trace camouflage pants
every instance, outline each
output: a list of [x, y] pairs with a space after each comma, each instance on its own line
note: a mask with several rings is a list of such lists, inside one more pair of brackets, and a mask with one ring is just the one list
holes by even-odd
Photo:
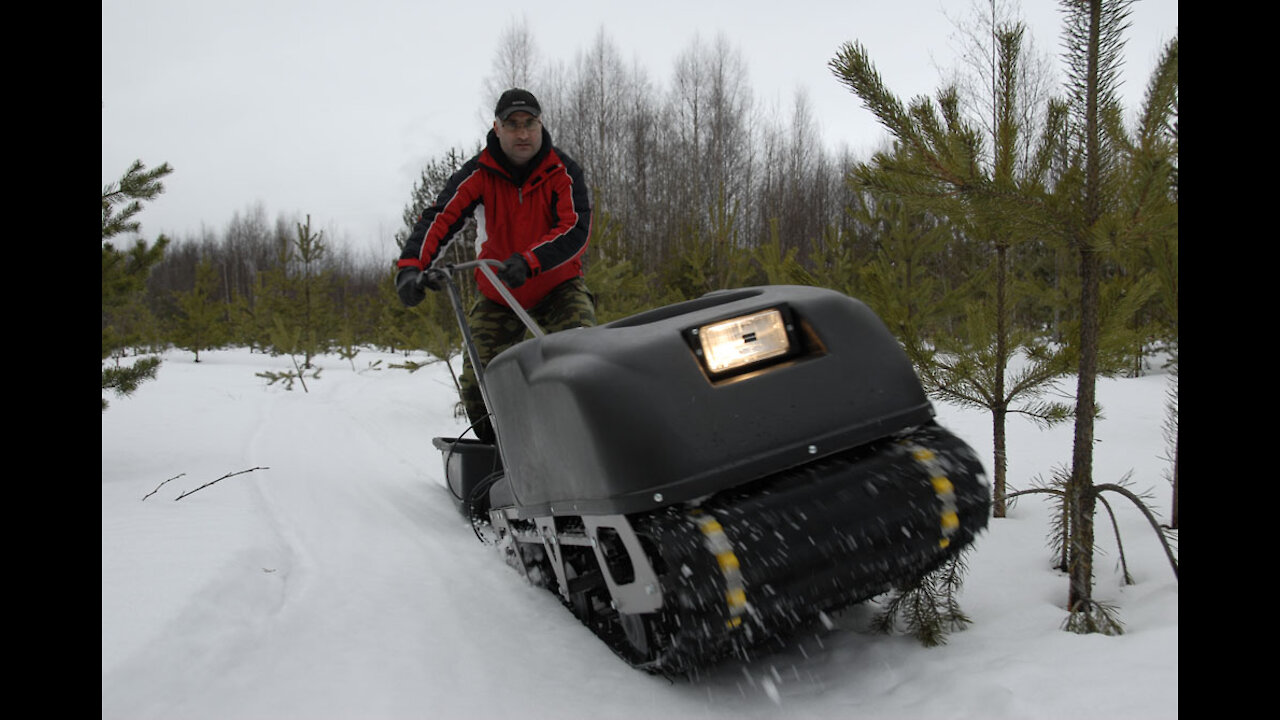
[[[596, 326], [595, 301], [582, 278], [578, 277], [560, 284], [527, 312], [545, 332], [550, 333], [578, 327]], [[528, 332], [524, 324], [514, 312], [498, 302], [482, 297], [470, 310], [468, 321], [480, 361], [484, 367], [498, 354], [524, 340]], [[494, 440], [493, 430], [487, 418], [488, 414], [468, 353], [464, 353], [463, 373], [459, 379], [463, 406], [480, 439], [490, 442]]]

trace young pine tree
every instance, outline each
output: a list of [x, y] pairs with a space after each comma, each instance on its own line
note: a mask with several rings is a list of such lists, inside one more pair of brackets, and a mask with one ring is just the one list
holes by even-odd
[[585, 267], [585, 282], [595, 296], [597, 321], [601, 324], [647, 310], [662, 302], [662, 297], [657, 295], [658, 283], [654, 282], [652, 273], [641, 271], [641, 263], [630, 253], [624, 240], [624, 229], [613, 216], [597, 207], [594, 212], [590, 255]]
[[332, 272], [323, 266], [328, 250], [322, 239], [323, 233], [312, 232], [309, 214], [305, 223], [295, 223], [295, 237], [281, 240], [276, 264], [262, 275], [262, 287], [255, 309], [259, 330], [265, 334], [274, 353], [302, 356], [301, 368], [310, 370], [314, 358], [328, 350], [337, 330], [330, 294], [333, 281]]
[[[172, 171], [167, 163], [149, 171], [140, 160], [134, 162], [119, 181], [102, 188], [102, 389], [123, 397], [132, 393], [142, 382], [154, 378], [160, 364], [159, 358], [154, 356], [139, 359], [131, 365], [105, 365], [107, 359], [120, 354], [138, 340], [138, 335], [127, 327], [138, 323], [127, 322], [127, 318], [146, 312], [141, 300], [149, 272], [162, 258], [168, 239], [161, 234], [153, 244], [139, 239], [126, 248], [119, 248], [113, 239], [118, 235], [137, 232], [141, 223], [134, 218], [142, 210], [142, 202], [153, 199], [163, 192], [162, 178]], [[102, 397], [102, 411], [107, 409], [108, 401]]]
[[[1115, 96], [1119, 59], [1132, 0], [1064, 0], [1068, 54], [1071, 125], [1065, 140], [1075, 159], [1065, 176], [1070, 180], [1055, 187], [1048, 198], [1066, 229], [1065, 238], [1079, 260], [1081, 283], [1077, 409], [1070, 476], [1066, 484], [1065, 505], [1068, 528], [1069, 615], [1067, 627], [1076, 632], [1120, 632], [1109, 608], [1093, 599], [1094, 514], [1101, 490], [1114, 485], [1095, 486], [1093, 477], [1094, 425], [1097, 412], [1096, 383], [1103, 348], [1103, 262], [1129, 241], [1146, 237], [1154, 227], [1176, 235], [1176, 204], [1171, 214], [1169, 201], [1177, 155], [1153, 166], [1140, 154], [1128, 153], [1119, 132], [1121, 111]], [[1143, 128], [1171, 115], [1177, 96], [1177, 40], [1171, 41], [1153, 76], [1143, 117]]]
[[216, 301], [219, 289], [219, 275], [211, 258], [204, 258], [197, 265], [194, 286], [189, 292], [174, 292], [178, 313], [173, 322], [172, 337], [174, 344], [193, 353], [195, 362], [200, 362], [200, 351], [221, 347], [228, 339], [227, 304]]
[[[994, 516], [1004, 517], [1007, 467], [1006, 424], [1009, 413], [1018, 413], [1048, 424], [1068, 418], [1069, 409], [1060, 403], [1043, 403], [1040, 399], [1069, 368], [1066, 355], [1041, 340], [1038, 329], [1018, 325], [1017, 310], [1036, 299], [1037, 289], [1012, 261], [1019, 247], [1045, 233], [1037, 225], [1015, 222], [1024, 212], [1019, 189], [1033, 169], [1019, 161], [1024, 136], [1035, 129], [1020, 124], [1025, 114], [1018, 112], [1019, 66], [1023, 45], [1021, 25], [994, 25], [990, 141], [961, 112], [962, 101], [954, 87], [939, 92], [936, 104], [923, 97], [907, 108], [884, 85], [862, 47], [848, 43], [831, 65], [840, 80], [856, 92], [898, 139], [892, 152], [878, 152], [870, 163], [855, 166], [852, 182], [882, 202], [901, 201], [917, 214], [947, 219], [953, 236], [941, 245], [901, 244], [936, 257], [963, 257], [968, 281], [936, 289], [937, 282], [906, 292], [917, 303], [943, 303], [941, 311], [954, 319], [945, 326], [917, 324], [928, 336], [907, 345], [932, 397], [991, 411], [993, 426]], [[924, 260], [899, 251], [868, 271], [889, 267], [901, 273]], [[938, 277], [954, 276], [940, 267], [933, 269]], [[960, 241], [977, 251], [961, 253]]]
[[[1092, 598], [1095, 509], [1102, 491], [1113, 491], [1130, 498], [1152, 519], [1141, 500], [1116, 483], [1093, 484], [1094, 422], [1098, 412], [1095, 386], [1108, 335], [1103, 330], [1116, 319], [1104, 299], [1106, 262], [1119, 263], [1125, 255], [1114, 250], [1156, 228], [1176, 235], [1176, 212], [1169, 213], [1170, 197], [1176, 210], [1176, 141], [1170, 162], [1150, 164], [1139, 154], [1126, 154], [1118, 132], [1120, 114], [1114, 91], [1122, 33], [1131, 3], [1125, 0], [1063, 0], [1067, 13], [1065, 43], [1070, 77], [1067, 102], [1050, 103], [1040, 149], [1026, 173], [1007, 175], [999, 159], [1005, 131], [997, 132], [995, 162], [990, 172], [979, 161], [977, 136], [960, 121], [952, 94], [940, 95], [941, 119], [927, 100], [918, 101], [908, 110], [886, 91], [861, 47], [847, 46], [831, 66], [897, 136], [904, 151], [897, 156], [878, 155], [875, 164], [858, 171], [859, 180], [882, 191], [916, 199], [981, 228], [1006, 229], [1016, 234], [1004, 240], [998, 232], [974, 233], [1001, 242], [1047, 237], [1069, 249], [1078, 264], [1076, 309], [1079, 325], [1068, 337], [1076, 364], [1077, 381], [1072, 464], [1059, 489], [1044, 489], [1061, 497], [1069, 589], [1067, 629], [1079, 632], [1119, 633], [1120, 627], [1110, 608]], [[1157, 69], [1144, 118], [1168, 117], [1176, 105], [1176, 38]]]

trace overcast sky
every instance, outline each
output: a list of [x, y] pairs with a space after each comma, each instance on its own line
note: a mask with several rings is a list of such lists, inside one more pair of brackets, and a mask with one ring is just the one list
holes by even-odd
[[[954, 20], [970, 18], [974, 0], [644, 0], [637, 2], [590, 0], [443, 2], [430, 0], [102, 0], [102, 185], [116, 181], [135, 158], [152, 168], [166, 162], [173, 167], [162, 194], [140, 213], [143, 236], [196, 237], [203, 227], [220, 235], [233, 216], [261, 203], [271, 224], [280, 216], [306, 216], [333, 241], [393, 258], [403, 210], [423, 166], [452, 147], [472, 149], [487, 130], [494, 100], [484, 92], [499, 38], [507, 28], [525, 21], [544, 63], [568, 62], [591, 45], [600, 29], [625, 61], [640, 64], [656, 87], [668, 88], [676, 58], [697, 39], [708, 45], [721, 35], [745, 59], [756, 104], [788, 113], [798, 90], [806, 93], [826, 145], [866, 156], [886, 137], [882, 127], [826, 66], [844, 42], [862, 42], [889, 89], [903, 99], [936, 91], [959, 46]], [[1127, 39], [1123, 94], [1127, 111], [1136, 110], [1161, 47], [1178, 32], [1177, 0], [1136, 0]], [[1021, 0], [1022, 13], [1038, 51], [1053, 55], [1058, 78], [1061, 10], [1057, 0]], [[553, 134], [555, 108], [544, 108]]]

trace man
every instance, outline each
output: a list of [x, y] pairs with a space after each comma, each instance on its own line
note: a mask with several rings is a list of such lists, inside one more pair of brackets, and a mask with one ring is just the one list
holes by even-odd
[[[410, 308], [425, 299], [424, 287], [438, 291], [444, 286], [424, 271], [431, 267], [470, 216], [476, 219], [478, 258], [504, 262], [496, 274], [520, 304], [546, 332], [596, 325], [594, 300], [583, 279], [582, 259], [589, 242], [591, 223], [590, 199], [583, 171], [568, 155], [553, 146], [550, 134], [542, 124], [542, 108], [532, 93], [517, 88], [504, 91], [495, 106], [495, 119], [484, 149], [452, 175], [432, 206], [423, 211], [403, 247], [395, 281], [400, 300]], [[526, 328], [479, 269], [474, 273], [482, 296], [467, 316], [482, 365], [524, 338]], [[463, 405], [479, 439], [493, 443], [494, 435], [469, 357], [464, 357], [464, 370], [460, 380]]]

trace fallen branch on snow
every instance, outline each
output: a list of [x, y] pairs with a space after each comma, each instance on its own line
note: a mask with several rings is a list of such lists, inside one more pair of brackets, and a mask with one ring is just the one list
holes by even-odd
[[181, 473], [178, 475], [170, 478], [166, 480], [161, 483], [154, 489], [149, 493], [142, 498], [142, 502], [149, 497], [154, 494], [165, 484], [171, 481], [181, 477], [185, 475], [185, 473]]
[[269, 469], [269, 467], [255, 467], [237, 472], [229, 473], [223, 476], [182, 494], [174, 498], [175, 501], [179, 500], [200, 490], [221, 481], [221, 480], [238, 475], [248, 473], [257, 470], [262, 470]]

